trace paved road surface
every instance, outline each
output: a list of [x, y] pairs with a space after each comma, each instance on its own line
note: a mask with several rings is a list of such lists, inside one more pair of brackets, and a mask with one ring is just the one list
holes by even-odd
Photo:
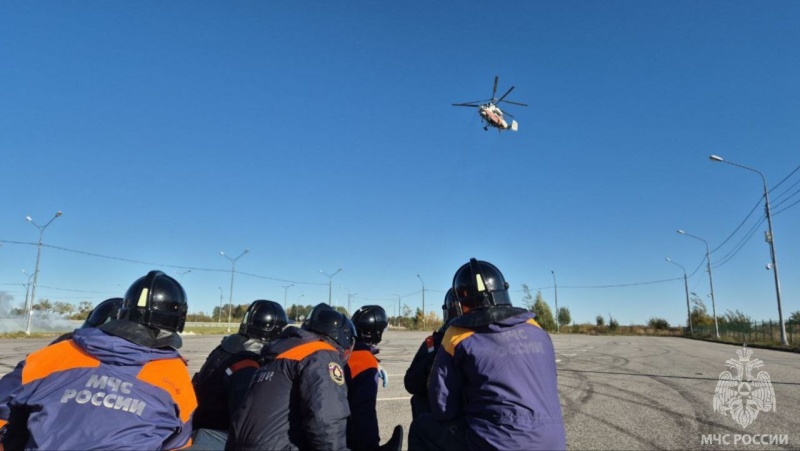
[[[553, 337], [559, 371], [559, 389], [566, 427], [568, 448], [573, 450], [592, 449], [800, 449], [800, 354], [754, 349], [751, 358], [763, 360], [764, 366], [754, 371], [754, 377], [760, 370], [768, 373], [774, 388], [776, 412], [760, 412], [755, 420], [746, 428], [714, 411], [712, 402], [720, 373], [727, 370], [726, 360], [738, 360], [736, 352], [740, 347], [674, 338], [657, 337], [557, 335]], [[378, 410], [383, 439], [387, 440], [394, 424], [402, 424], [407, 434], [411, 418], [408, 393], [404, 390], [402, 380], [410, 361], [426, 334], [418, 332], [387, 331], [378, 356], [390, 377], [389, 387], [379, 390]], [[29, 352], [48, 344], [46, 339], [0, 340], [0, 374], [8, 372]], [[219, 343], [221, 336], [185, 336], [182, 353], [190, 362], [189, 369], [192, 374], [199, 369], [209, 352]], [[770, 435], [788, 434], [788, 445], [754, 445], [733, 447], [737, 436], [757, 436], [757, 440], [768, 440]], [[703, 434], [718, 434], [719, 440], [727, 440], [730, 444], [701, 445]]]

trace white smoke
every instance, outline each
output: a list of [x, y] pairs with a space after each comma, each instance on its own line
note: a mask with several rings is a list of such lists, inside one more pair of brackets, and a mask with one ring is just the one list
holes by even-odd
[[[31, 316], [30, 329], [32, 333], [61, 333], [71, 331], [81, 326], [83, 322], [78, 320], [70, 320], [65, 318], [60, 315], [49, 313], [44, 314], [38, 311], [33, 311]], [[7, 333], [24, 332], [27, 328], [27, 315], [23, 312], [22, 314], [16, 313], [11, 314], [14, 309], [13, 304], [14, 296], [4, 291], [0, 291], [0, 333]]]

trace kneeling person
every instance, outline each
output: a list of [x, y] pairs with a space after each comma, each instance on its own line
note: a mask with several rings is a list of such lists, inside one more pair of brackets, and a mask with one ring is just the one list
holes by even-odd
[[234, 413], [226, 447], [227, 450], [302, 449], [347, 449], [346, 434], [347, 420], [350, 414], [343, 368], [354, 346], [356, 331], [350, 319], [325, 304], [319, 304], [310, 313], [300, 328], [288, 326], [278, 339], [263, 348], [264, 364], [256, 373], [239, 409]]

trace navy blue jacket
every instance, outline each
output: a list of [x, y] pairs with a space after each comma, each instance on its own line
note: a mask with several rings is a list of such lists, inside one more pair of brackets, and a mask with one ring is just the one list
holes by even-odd
[[469, 428], [467, 439], [471, 449], [541, 449], [554, 450], [566, 448], [565, 433], [558, 394], [555, 354], [549, 335], [537, 324], [533, 313], [524, 312], [484, 325], [470, 328], [451, 325], [446, 332], [432, 369], [429, 391], [433, 413], [438, 420], [464, 419]]
[[369, 451], [377, 449], [380, 445], [380, 438], [376, 408], [377, 396], [379, 383], [378, 370], [379, 362], [373, 353], [373, 349], [369, 344], [357, 341], [345, 367], [345, 372], [348, 390], [348, 401], [351, 413], [348, 423], [347, 431], [348, 435], [348, 448], [359, 451]]
[[350, 414], [342, 359], [338, 349], [315, 333], [290, 326], [285, 329], [279, 338], [263, 348], [262, 355], [265, 363], [255, 374], [248, 390], [238, 410], [234, 412], [226, 446], [228, 450], [347, 450], [346, 435], [347, 420]]
[[238, 333], [223, 338], [221, 344], [213, 350], [200, 370], [193, 378], [192, 382], [197, 396], [198, 406], [193, 418], [193, 429], [211, 429], [227, 431], [230, 425], [231, 413], [237, 409], [249, 386], [253, 375], [259, 367], [260, 353], [265, 342], [257, 339], [253, 339]]

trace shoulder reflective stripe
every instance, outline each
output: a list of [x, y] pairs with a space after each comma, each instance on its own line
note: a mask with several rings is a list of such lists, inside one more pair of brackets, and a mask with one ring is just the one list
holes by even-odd
[[229, 367], [226, 371], [227, 374], [230, 375], [242, 369], [247, 368], [253, 368], [257, 369], [261, 367], [257, 362], [251, 359], [246, 359], [235, 363]]
[[26, 384], [31, 382], [48, 376], [56, 372], [78, 368], [90, 368], [100, 366], [100, 361], [81, 350], [71, 339], [51, 345], [32, 353], [26, 358], [21, 377], [22, 384]]
[[5, 420], [0, 419], [0, 428], [4, 427], [7, 423], [7, 421]]
[[447, 329], [446, 335], [443, 338], [442, 345], [448, 354], [453, 355], [455, 347], [462, 341], [472, 335], [475, 332], [466, 328], [452, 326]]
[[179, 408], [181, 422], [186, 423], [190, 418], [197, 406], [197, 402], [194, 390], [190, 380], [186, 366], [181, 359], [175, 358], [165, 359], [152, 361], [145, 364], [140, 371], [137, 377], [140, 380], [162, 389], [168, 393]]
[[527, 323], [532, 325], [541, 329], [541, 327], [536, 320], [532, 318], [526, 321]]
[[360, 350], [358, 351], [353, 351], [348, 360], [347, 365], [350, 369], [352, 378], [354, 378], [365, 370], [378, 368], [377, 360], [369, 350]]
[[297, 346], [284, 352], [276, 357], [276, 359], [286, 359], [299, 361], [319, 350], [325, 350], [336, 351], [336, 349], [330, 344], [320, 341], [314, 341]]

